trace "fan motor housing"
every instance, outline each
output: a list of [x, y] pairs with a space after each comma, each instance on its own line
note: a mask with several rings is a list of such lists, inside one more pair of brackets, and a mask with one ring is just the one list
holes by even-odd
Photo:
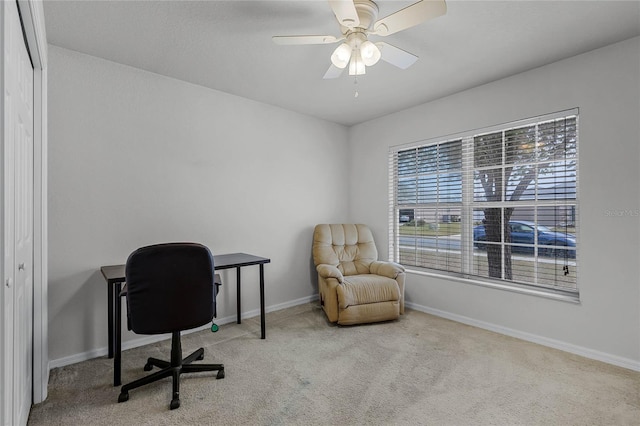
[[[354, 5], [356, 9], [358, 15], [359, 21], [357, 28], [361, 28], [365, 30], [369, 29], [373, 23], [377, 20], [379, 10], [377, 4], [370, 0], [354, 0]], [[352, 29], [342, 26], [342, 33], [345, 34]]]

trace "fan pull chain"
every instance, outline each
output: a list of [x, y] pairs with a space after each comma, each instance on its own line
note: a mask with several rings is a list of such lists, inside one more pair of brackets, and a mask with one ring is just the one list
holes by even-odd
[[355, 89], [354, 98], [358, 98], [359, 94], [357, 84], [358, 83], [357, 76], [355, 76], [354, 81]]

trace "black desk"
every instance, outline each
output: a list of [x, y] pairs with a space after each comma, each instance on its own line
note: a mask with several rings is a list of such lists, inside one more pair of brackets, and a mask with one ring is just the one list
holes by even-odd
[[[120, 294], [122, 290], [122, 285], [125, 281], [125, 265], [101, 266], [101, 271], [108, 285], [108, 358], [114, 358], [114, 386], [121, 385], [121, 305]], [[264, 264], [270, 263], [270, 259], [243, 253], [231, 253], [233, 254], [214, 255], [214, 269], [219, 270], [236, 268], [237, 284], [237, 323], [241, 324], [241, 268], [246, 266], [259, 265], [260, 269], [260, 300], [261, 322], [261, 339], [265, 339], [266, 335], [265, 320], [264, 287]]]

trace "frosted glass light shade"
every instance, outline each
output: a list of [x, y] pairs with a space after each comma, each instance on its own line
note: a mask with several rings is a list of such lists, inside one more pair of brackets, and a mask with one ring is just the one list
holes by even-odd
[[340, 44], [334, 51], [331, 57], [331, 61], [333, 65], [343, 70], [349, 63], [352, 53], [352, 47], [345, 43]]
[[361, 56], [360, 50], [356, 50], [352, 56], [351, 60], [349, 64], [349, 75], [362, 75], [366, 73], [366, 68]]
[[381, 57], [381, 53], [378, 47], [372, 42], [367, 40], [361, 45], [360, 49], [362, 60], [366, 66], [370, 66], [375, 65], [379, 61]]

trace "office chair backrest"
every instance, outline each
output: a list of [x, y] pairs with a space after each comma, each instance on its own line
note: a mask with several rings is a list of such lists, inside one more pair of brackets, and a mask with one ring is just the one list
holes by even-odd
[[128, 258], [125, 269], [127, 288], [127, 301], [129, 324], [129, 329], [141, 334], [160, 334], [189, 329], [203, 325], [212, 320], [215, 308], [214, 271], [213, 258], [208, 248], [198, 243], [168, 243], [143, 247], [136, 250]]

